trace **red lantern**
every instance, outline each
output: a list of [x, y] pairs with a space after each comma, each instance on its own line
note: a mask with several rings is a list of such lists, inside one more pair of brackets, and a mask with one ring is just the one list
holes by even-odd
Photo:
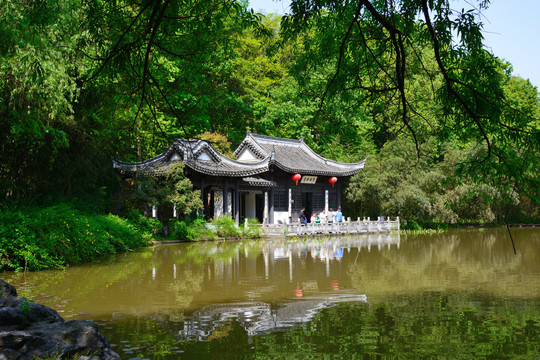
[[334, 186], [334, 185], [337, 181], [338, 179], [336, 177], [332, 177], [328, 180], [332, 185], [333, 188]]
[[292, 180], [296, 182], [296, 185], [298, 185], [298, 181], [300, 181], [301, 177], [301, 175], [297, 173], [298, 174], [294, 174], [292, 177]]

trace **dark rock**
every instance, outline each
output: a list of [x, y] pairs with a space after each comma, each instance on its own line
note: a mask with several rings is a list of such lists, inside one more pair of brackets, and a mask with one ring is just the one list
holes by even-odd
[[27, 301], [23, 298], [18, 297], [14, 287], [0, 279], [0, 360], [22, 360], [49, 357], [89, 360], [112, 360], [121, 358], [110, 347], [108, 340], [98, 332], [97, 326], [94, 322], [81, 320], [64, 321], [57, 312], [43, 305]]
[[16, 289], [10, 284], [0, 279], [0, 307], [9, 306], [13, 306], [13, 303], [11, 301], [18, 299]]
[[[56, 311], [46, 306], [37, 303], [29, 303], [29, 309], [27, 319], [30, 322], [50, 323], [61, 322], [65, 322]], [[22, 307], [19, 305], [19, 309]]]
[[14, 350], [8, 349], [4, 349], [6, 350], [0, 350], [0, 360], [16, 360], [20, 359], [20, 353]]
[[25, 320], [18, 308], [6, 307], [2, 307], [0, 310], [0, 330], [6, 330], [10, 329], [14, 330], [18, 329], [22, 329], [25, 323]]

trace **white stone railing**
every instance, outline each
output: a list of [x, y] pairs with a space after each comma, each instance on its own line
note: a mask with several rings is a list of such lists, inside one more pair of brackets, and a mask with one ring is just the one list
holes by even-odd
[[335, 234], [345, 233], [347, 234], [374, 233], [389, 232], [393, 230], [399, 231], [399, 216], [394, 220], [382, 220], [372, 221], [368, 218], [367, 220], [358, 218], [356, 221], [352, 221], [349, 217], [346, 221], [340, 222], [328, 222], [301, 224], [300, 222], [290, 224], [276, 225], [264, 225], [264, 228], [267, 235], [303, 235], [326, 234], [332, 233]]

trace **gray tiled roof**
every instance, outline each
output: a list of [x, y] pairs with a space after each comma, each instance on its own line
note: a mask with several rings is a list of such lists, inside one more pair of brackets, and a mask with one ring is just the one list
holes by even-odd
[[131, 163], [118, 161], [113, 159], [113, 169], [119, 172], [127, 174], [159, 172], [166, 170], [172, 164], [179, 161], [183, 162], [187, 167], [206, 175], [239, 177], [251, 176], [263, 173], [269, 171], [269, 158], [253, 163], [243, 163], [229, 158], [218, 152], [207, 142], [203, 140], [187, 140], [177, 139], [173, 143], [166, 151], [159, 155], [143, 162]]
[[358, 163], [342, 163], [327, 159], [317, 154], [301, 140], [278, 138], [248, 133], [246, 137], [235, 151], [235, 155], [239, 156], [245, 149], [249, 149], [257, 158], [262, 159], [269, 157], [272, 159], [270, 163], [287, 172], [310, 175], [331, 176], [351, 176], [364, 168], [365, 160]]
[[188, 140], [178, 139], [163, 153], [155, 157], [142, 162], [131, 163], [118, 161], [113, 158], [113, 169], [121, 173], [131, 175], [138, 173], [158, 173], [168, 169], [171, 164], [181, 161], [189, 168], [207, 175], [237, 177], [250, 177], [267, 172], [272, 165], [290, 173], [299, 173], [303, 175], [334, 176], [350, 176], [363, 169], [365, 161], [357, 163], [343, 163], [330, 160], [320, 156], [312, 150], [301, 140], [285, 139], [253, 134], [249, 132], [234, 153], [238, 156], [248, 149], [252, 158], [245, 161], [239, 161], [231, 159], [218, 152], [206, 140]]

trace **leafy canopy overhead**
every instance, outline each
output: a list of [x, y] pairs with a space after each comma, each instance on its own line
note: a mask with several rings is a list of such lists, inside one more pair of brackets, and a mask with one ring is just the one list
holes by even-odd
[[[344, 97], [351, 93], [363, 92], [371, 104], [380, 103], [391, 105], [388, 110], [393, 112], [386, 120], [388, 126], [413, 138], [419, 157], [424, 128], [429, 128], [443, 141], [455, 139], [464, 144], [474, 144], [461, 168], [463, 173], [508, 189], [518, 187], [538, 200], [539, 181], [536, 173], [540, 140], [538, 124], [538, 98], [534, 101], [517, 103], [505, 87], [510, 80], [507, 67], [498, 59], [483, 48], [481, 13], [489, 5], [489, 1], [472, 1], [474, 7], [468, 10], [452, 8], [451, 0], [402, 0], [390, 1], [362, 0], [350, 1], [318, 0], [312, 1], [292, 0], [291, 5], [292, 14], [284, 16], [282, 24], [286, 38], [296, 38], [301, 34], [310, 34], [304, 38], [305, 53], [297, 63], [297, 76], [303, 85], [320, 66], [332, 66], [333, 70], [328, 73], [319, 106], [320, 111], [329, 98]], [[435, 118], [427, 118], [421, 108], [430, 98], [417, 99], [418, 89], [414, 88], [418, 75], [429, 81], [424, 85], [431, 90], [440, 106]]]
[[[218, 148], [226, 150], [242, 141], [247, 128], [259, 134], [304, 139], [317, 153], [336, 160], [354, 162], [371, 155], [366, 169], [366, 183], [352, 181], [362, 202], [362, 195], [385, 187], [387, 179], [394, 179], [393, 164], [407, 149], [407, 167], [417, 167], [402, 179], [411, 185], [395, 196], [381, 192], [375, 202], [389, 211], [410, 211], [393, 200], [424, 208], [439, 207], [443, 189], [436, 200], [429, 197], [458, 169], [457, 180], [472, 190], [479, 182], [514, 204], [525, 195], [538, 201], [539, 117], [538, 90], [527, 81], [511, 76], [511, 66], [486, 51], [482, 45], [481, 13], [489, 2], [476, 0], [470, 9], [454, 9], [454, 0], [418, 0], [292, 1], [290, 15], [265, 17], [248, 10], [246, 1], [226, 0], [181, 1], [177, 0], [81, 0], [31, 1], [9, 0], [0, 3], [0, 196], [4, 198], [32, 199], [36, 194], [80, 194], [115, 190], [110, 157], [136, 162], [156, 155], [177, 138], [205, 138]], [[369, 162], [381, 159], [381, 174], [367, 174], [378, 169]], [[438, 175], [420, 179], [431, 169]], [[437, 217], [449, 216], [441, 207]]]

